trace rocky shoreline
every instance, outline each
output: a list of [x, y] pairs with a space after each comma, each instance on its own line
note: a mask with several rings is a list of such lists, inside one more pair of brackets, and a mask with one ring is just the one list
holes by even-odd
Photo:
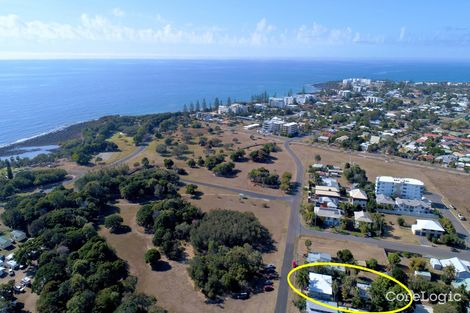
[[91, 124], [95, 121], [88, 121], [71, 125], [62, 129], [58, 130], [35, 137], [26, 140], [21, 142], [11, 144], [0, 148], [0, 156], [5, 156], [18, 154], [24, 152], [23, 148], [36, 147], [46, 146], [51, 145], [58, 145], [62, 142], [71, 139], [80, 137], [83, 129]]

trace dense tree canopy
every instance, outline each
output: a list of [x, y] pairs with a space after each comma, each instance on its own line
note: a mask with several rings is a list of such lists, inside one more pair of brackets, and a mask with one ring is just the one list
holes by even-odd
[[260, 224], [257, 218], [252, 213], [246, 212], [241, 212], [225, 210], [215, 210], [206, 214], [200, 222], [191, 232], [191, 241], [196, 250], [202, 252], [208, 250], [210, 245], [220, 246], [221, 245], [229, 247], [240, 246], [245, 244], [249, 244], [255, 248], [261, 250], [271, 249], [272, 241], [269, 231], [264, 226]]

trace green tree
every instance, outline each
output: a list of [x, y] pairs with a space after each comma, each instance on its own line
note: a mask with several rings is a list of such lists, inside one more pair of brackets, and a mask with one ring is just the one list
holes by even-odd
[[392, 268], [399, 264], [401, 260], [401, 259], [398, 253], [389, 253], [387, 257], [389, 263], [391, 267]]
[[307, 249], [307, 251], [310, 251], [310, 249], [312, 245], [312, 244], [311, 240], [307, 239], [306, 241], [305, 239], [305, 245]]
[[233, 175], [233, 172], [235, 165], [233, 162], [223, 162], [225, 163], [216, 164], [218, 165], [214, 166], [212, 170], [215, 175], [220, 176], [228, 176]]
[[185, 163], [191, 168], [197, 167], [196, 166], [196, 161], [194, 159], [190, 159]]
[[378, 269], [378, 261], [374, 258], [372, 258], [366, 261], [366, 266], [371, 269], [375, 270]]
[[153, 268], [155, 268], [158, 264], [161, 258], [161, 254], [160, 253], [156, 248], [152, 248], [152, 249], [147, 250], [144, 257], [146, 263], [151, 265], [150, 266]]
[[170, 159], [164, 159], [164, 167], [168, 169], [172, 169], [174, 165], [174, 161]]
[[444, 267], [441, 277], [441, 280], [448, 285], [456, 278], [456, 273], [455, 268], [453, 265], [449, 265], [449, 266]]
[[316, 162], [320, 162], [321, 160], [321, 156], [318, 154], [315, 155], [315, 160]]
[[7, 178], [9, 179], [13, 179], [13, 173], [10, 162], [8, 161], [10, 160], [6, 160], [5, 162], [6, 164], [7, 174]]
[[449, 302], [446, 303], [438, 304], [434, 306], [433, 307], [433, 312], [436, 313], [460, 313], [456, 306]]
[[193, 184], [189, 184], [187, 185], [186, 186], [186, 193], [190, 195], [195, 195], [197, 191], [198, 187], [198, 186]]
[[284, 172], [282, 176], [281, 177], [280, 189], [286, 192], [287, 193], [292, 191], [292, 182], [291, 184], [292, 174], [289, 172]]
[[113, 214], [108, 216], [107, 216], [104, 223], [106, 228], [107, 228], [111, 231], [109, 232], [114, 232], [118, 231], [121, 227], [122, 226], [123, 218], [118, 214]]
[[300, 290], [305, 290], [309, 285], [309, 271], [305, 268], [303, 268], [296, 272], [295, 277], [295, 279], [296, 283]]
[[156, 147], [156, 152], [162, 155], [167, 154], [168, 152], [167, 145], [165, 144], [158, 144]]
[[150, 162], [148, 158], [147, 157], [143, 157], [141, 162], [142, 166], [146, 169], [150, 168]]
[[413, 257], [411, 260], [410, 265], [411, 269], [415, 271], [422, 271], [426, 269], [426, 265], [427, 263], [425, 259], [423, 258], [417, 257]]
[[240, 148], [241, 149], [239, 149], [235, 151], [230, 155], [230, 159], [235, 162], [240, 162], [244, 160], [244, 157], [246, 153], [245, 150]]
[[337, 253], [337, 257], [339, 261], [339, 262], [344, 263], [353, 264], [355, 261], [353, 255], [350, 250], [346, 249], [342, 249], [344, 250], [339, 250]]
[[405, 221], [403, 217], [398, 217], [397, 220], [397, 222], [399, 226], [403, 226], [405, 225]]

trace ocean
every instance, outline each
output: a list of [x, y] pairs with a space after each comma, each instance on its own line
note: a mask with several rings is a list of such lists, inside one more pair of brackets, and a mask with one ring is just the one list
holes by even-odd
[[0, 61], [0, 146], [52, 131], [61, 127], [111, 114], [132, 115], [183, 110], [183, 105], [205, 98], [209, 103], [217, 96], [225, 102], [228, 96], [233, 100], [247, 100], [253, 95], [266, 91], [272, 95], [285, 95], [289, 90], [298, 91], [315, 83], [352, 77], [365, 77], [375, 79], [408, 80], [417, 81], [470, 81], [470, 63], [444, 62], [392, 61], [253, 60], [36, 60]]

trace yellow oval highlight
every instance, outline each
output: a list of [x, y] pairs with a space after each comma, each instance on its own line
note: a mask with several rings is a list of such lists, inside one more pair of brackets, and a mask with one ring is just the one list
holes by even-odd
[[[307, 300], [324, 307], [335, 310], [343, 312], [352, 313], [395, 313], [400, 312], [410, 307], [413, 301], [413, 294], [411, 290], [402, 283], [396, 279], [386, 274], [364, 267], [356, 265], [343, 263], [327, 262], [317, 262], [301, 265], [293, 269], [288, 273], [287, 280], [288, 284], [292, 290], [300, 296]], [[291, 275], [295, 272], [301, 269], [309, 267], [314, 267], [316, 266], [340, 266], [348, 268], [352, 268], [373, 273], [380, 276], [390, 280], [394, 282], [403, 288], [409, 295], [410, 300], [404, 307], [393, 310], [381, 312], [373, 312], [352, 310], [348, 309], [335, 307], [309, 297], [304, 294], [296, 288], [293, 285], [290, 280]]]

